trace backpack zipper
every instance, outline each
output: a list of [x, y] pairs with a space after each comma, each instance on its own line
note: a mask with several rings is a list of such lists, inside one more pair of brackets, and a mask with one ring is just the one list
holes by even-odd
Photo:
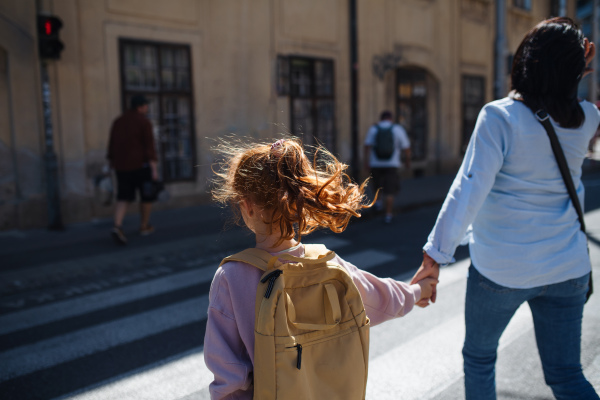
[[265, 298], [269, 298], [271, 294], [274, 284], [276, 280], [283, 272], [283, 271], [279, 269], [276, 269], [264, 277], [261, 281], [261, 283], [265, 283], [269, 279], [269, 283], [264, 295]]
[[297, 362], [296, 366], [299, 370], [301, 369], [302, 353], [302, 345], [298, 343], [293, 346], [287, 347], [285, 348], [290, 349], [295, 348], [297, 351]]
[[297, 355], [298, 353], [297, 360], [297, 369], [301, 369], [302, 351], [302, 346], [301, 344], [297, 344], [295, 347], [297, 348]]

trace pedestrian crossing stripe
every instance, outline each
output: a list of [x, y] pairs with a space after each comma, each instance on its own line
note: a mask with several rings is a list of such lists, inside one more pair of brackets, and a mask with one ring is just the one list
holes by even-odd
[[[208, 304], [208, 286], [216, 269], [216, 264], [202, 268], [127, 286], [25, 310], [0, 317], [0, 333], [8, 344], [7, 335], [17, 335], [17, 339], [25, 329], [43, 335], [43, 329], [36, 328], [70, 318], [84, 317], [88, 314], [112, 307], [117, 310], [133, 302], [192, 287], [205, 283], [205, 294], [196, 293], [193, 298], [116, 319], [109, 316], [109, 320], [99, 323], [90, 320], [91, 325], [74, 331], [69, 331], [31, 343], [10, 348], [0, 353], [0, 361], [3, 365], [0, 375], [1, 382], [93, 354], [165, 331], [186, 325], [206, 320]], [[395, 255], [375, 250], [365, 250], [349, 254], [347, 258], [349, 262], [359, 265], [367, 270], [395, 259]], [[347, 246], [347, 241], [333, 238], [326, 244], [331, 248]]]
[[[372, 329], [371, 340], [372, 347], [367, 398], [434, 398], [446, 388], [462, 379], [460, 349], [464, 332], [461, 305], [464, 300], [464, 287], [469, 261], [465, 260], [444, 268], [438, 288], [439, 303], [424, 310], [416, 309], [403, 318], [393, 320]], [[171, 336], [177, 338], [179, 330], [192, 326], [196, 330], [203, 329], [208, 302], [207, 293], [199, 293], [194, 297], [138, 314], [116, 319], [0, 352], [0, 391], [16, 380], [49, 374], [65, 365], [123, 346], [122, 351], [132, 344], [166, 332], [174, 332]], [[77, 390], [60, 398], [85, 400], [138, 398], [170, 400], [208, 399], [208, 385], [213, 377], [204, 364], [202, 346], [186, 349], [173, 356], [137, 367], [117, 376], [113, 373], [85, 385], [77, 386]], [[19, 312], [0, 317], [0, 330], [4, 335], [62, 320], [67, 317], [77, 317], [108, 307], [119, 307], [130, 302], [210, 282], [216, 266], [212, 265], [147, 282]], [[525, 334], [531, 335], [531, 320], [528, 308], [521, 308], [501, 338], [500, 351]], [[396, 260], [392, 254], [375, 250], [365, 250], [346, 255], [344, 259], [365, 269], [369, 269]], [[423, 380], [417, 378], [424, 370], [431, 379], [428, 385], [421, 387]], [[418, 333], [414, 333], [424, 322], [431, 320], [432, 327]], [[411, 272], [394, 278], [406, 281], [412, 277]], [[591, 243], [592, 252], [597, 252], [600, 248]], [[452, 291], [463, 296], [446, 297]], [[350, 244], [343, 241], [336, 246], [344, 247]], [[395, 341], [386, 340], [390, 335], [397, 336]], [[385, 346], [384, 350], [378, 352], [378, 346]]]

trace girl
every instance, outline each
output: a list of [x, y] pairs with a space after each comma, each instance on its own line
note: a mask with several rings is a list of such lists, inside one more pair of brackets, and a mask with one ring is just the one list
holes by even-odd
[[[360, 210], [368, 207], [364, 193], [366, 182], [359, 186], [349, 181], [344, 171], [347, 167], [323, 148], [318, 148], [311, 163], [298, 139], [286, 139], [270, 144], [258, 144], [233, 148], [229, 145], [222, 145], [217, 149], [226, 156], [213, 194], [215, 201], [232, 205], [234, 210], [240, 213], [245, 225], [256, 235], [256, 248], [265, 250], [274, 255], [286, 253], [299, 257], [305, 256], [301, 237], [320, 227], [325, 227], [335, 232], [343, 232], [352, 216], [360, 217]], [[253, 399], [254, 330], [256, 289], [262, 273], [259, 269], [241, 262], [229, 262], [217, 270], [211, 286], [204, 350], [205, 362], [215, 376], [209, 390], [213, 399]], [[429, 278], [412, 285], [390, 279], [378, 278], [337, 257], [334, 261], [347, 270], [360, 292], [371, 325], [376, 325], [390, 319], [402, 316], [411, 310], [416, 302], [430, 297], [437, 280]]]

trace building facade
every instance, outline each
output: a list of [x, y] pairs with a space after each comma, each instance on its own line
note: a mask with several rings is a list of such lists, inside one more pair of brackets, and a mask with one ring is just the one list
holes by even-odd
[[[434, 174], [454, 171], [459, 164], [481, 105], [493, 99], [496, 2], [491, 0], [168, 0], [5, 0], [0, 3], [0, 229], [39, 227], [48, 224], [47, 155], [50, 144], [56, 155], [61, 218], [65, 224], [111, 215], [111, 208], [104, 206], [95, 183], [106, 163], [106, 149], [111, 123], [126, 107], [131, 96], [143, 92], [151, 101], [149, 117], [153, 122], [161, 173], [172, 198], [158, 207], [180, 207], [208, 201], [215, 140], [230, 134], [256, 138], [272, 138], [283, 132], [301, 136], [307, 144], [322, 143], [348, 163], [358, 163], [365, 134], [383, 109], [391, 110], [410, 135], [413, 148], [413, 170], [404, 174]], [[529, 0], [506, 0], [507, 55], [515, 50], [525, 32], [542, 19], [555, 14], [561, 2], [569, 15], [574, 15], [576, 1]], [[45, 122], [36, 15], [53, 14], [63, 21], [60, 37], [65, 47], [59, 60], [47, 61], [52, 128], [51, 143]], [[358, 40], [355, 49], [350, 39], [353, 28]], [[351, 25], [351, 8], [355, 7], [356, 25]], [[354, 50], [359, 58], [353, 66], [350, 60]]]

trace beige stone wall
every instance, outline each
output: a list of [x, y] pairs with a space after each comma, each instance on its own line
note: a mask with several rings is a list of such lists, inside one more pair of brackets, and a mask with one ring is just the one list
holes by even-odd
[[395, 67], [416, 67], [428, 73], [428, 152], [425, 161], [414, 163], [414, 167], [433, 172], [438, 162], [454, 166], [456, 162], [456, 134], [459, 130], [460, 112], [459, 94], [460, 90], [460, 69], [461, 47], [460, 2], [452, 0], [442, 1], [408, 0], [402, 2], [390, 0], [379, 0], [370, 2], [359, 2], [359, 30], [361, 37], [359, 52], [361, 77], [360, 82], [361, 88], [360, 121], [361, 143], [370, 125], [376, 121], [380, 112], [384, 109], [395, 110], [396, 98], [395, 86], [396, 78], [396, 69], [389, 69], [382, 80], [372, 73], [372, 64], [375, 57], [391, 53], [400, 55], [400, 60]]
[[39, 72], [37, 60], [35, 32], [35, 22], [32, 17], [35, 13], [34, 1], [25, 1], [12, 0], [0, 2], [0, 14], [6, 18], [0, 18], [0, 102], [2, 102], [0, 117], [0, 199], [0, 230], [19, 226], [34, 226], [45, 219], [43, 176], [41, 172], [43, 167], [41, 129]]
[[[213, 159], [210, 149], [216, 138], [231, 133], [258, 138], [270, 138], [290, 129], [290, 99], [276, 93], [276, 61], [278, 54], [330, 59], [334, 60], [337, 150], [343, 160], [349, 163], [351, 155], [349, 13], [347, 0], [44, 0], [39, 3], [45, 11], [60, 16], [64, 24], [61, 37], [65, 47], [60, 60], [49, 64], [55, 138], [54, 148], [59, 160], [59, 173], [64, 223], [109, 216], [112, 210], [97, 199], [93, 179], [103, 167], [110, 123], [122, 112], [121, 95], [119, 38], [134, 39], [190, 45], [191, 52], [197, 173], [195, 181], [169, 184], [172, 200], [158, 207], [176, 207], [206, 201]], [[416, 167], [428, 173], [452, 171], [460, 161], [462, 133], [461, 76], [465, 74], [484, 76], [486, 80], [486, 101], [492, 100], [493, 91], [495, 3], [490, 0], [358, 0], [359, 66], [359, 141], [361, 145], [367, 130], [383, 109], [395, 110], [395, 67], [414, 67], [428, 72], [428, 154]], [[46, 225], [43, 128], [39, 64], [35, 24], [36, 0], [5, 0], [0, 3], [0, 194], [0, 229]], [[532, 12], [516, 11], [508, 0], [507, 29], [509, 50], [513, 52], [526, 31], [549, 13], [549, 1], [535, 1]], [[373, 71], [373, 59], [384, 54], [399, 54], [399, 62], [380, 79]], [[574, 12], [575, 1], [569, 1], [570, 13]]]
[[[273, 65], [276, 55], [294, 55], [307, 57], [332, 59], [334, 63], [336, 114], [337, 152], [345, 162], [349, 162], [351, 155], [350, 96], [350, 81], [348, 25], [348, 2], [344, 0], [329, 0], [305, 2], [299, 2], [295, 0], [273, 1], [271, 25], [272, 26], [273, 48], [271, 55]], [[289, 100], [285, 97], [276, 97], [276, 108], [272, 120], [279, 124], [276, 130], [291, 130], [290, 109]], [[271, 92], [275, 95], [274, 83], [276, 70], [272, 67], [271, 80], [270, 79]]]

